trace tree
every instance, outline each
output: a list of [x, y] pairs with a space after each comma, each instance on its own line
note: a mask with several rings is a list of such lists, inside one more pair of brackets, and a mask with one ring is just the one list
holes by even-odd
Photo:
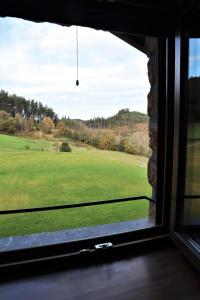
[[27, 132], [29, 132], [33, 130], [34, 126], [34, 120], [31, 118], [27, 118], [29, 119], [25, 119], [24, 122], [24, 130]]
[[65, 122], [61, 121], [62, 122], [59, 122], [57, 126], [58, 132], [60, 135], [64, 135], [66, 133], [66, 129]]
[[42, 129], [44, 133], [51, 133], [52, 129], [54, 128], [54, 124], [53, 120], [49, 117], [44, 117], [43, 121], [42, 122]]
[[40, 101], [39, 103], [33, 99], [31, 100], [27, 100], [24, 98], [15, 94], [10, 95], [2, 89], [0, 92], [0, 110], [3, 110], [8, 113], [14, 118], [15, 118], [16, 113], [18, 113], [23, 117], [27, 119], [27, 118], [31, 118], [36, 122], [40, 122], [42, 121], [44, 117], [50, 117], [51, 119], [55, 119], [55, 124], [57, 120], [57, 118], [55, 112], [50, 108], [47, 106], [43, 106], [43, 105]]
[[16, 125], [16, 130], [19, 131], [23, 131], [24, 130], [25, 122], [24, 118], [18, 113], [17, 112], [15, 117]]
[[5, 111], [0, 111], [0, 131], [4, 131], [5, 129], [5, 125], [7, 122], [5, 121], [7, 121], [9, 117], [9, 113], [8, 115]]

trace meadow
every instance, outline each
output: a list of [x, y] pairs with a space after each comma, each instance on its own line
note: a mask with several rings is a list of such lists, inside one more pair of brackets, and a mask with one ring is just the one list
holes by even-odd
[[185, 193], [186, 195], [195, 196], [199, 196], [199, 198], [190, 199], [186, 198], [185, 199], [185, 207], [184, 214], [186, 217], [186, 222], [195, 222], [195, 220], [198, 225], [199, 224], [200, 216], [200, 183], [199, 185], [200, 177], [200, 140], [199, 136], [200, 130], [199, 124], [196, 124], [199, 126], [194, 126], [195, 124], [193, 126], [193, 131], [189, 137], [191, 140], [188, 141], [187, 145], [187, 149], [186, 172]]
[[[72, 140], [68, 140], [73, 152], [63, 153], [57, 151], [59, 140], [54, 139], [49, 140], [25, 138], [0, 134], [0, 210], [10, 209], [47, 206], [54, 205], [76, 203], [91, 201], [119, 198], [142, 195], [151, 196], [151, 188], [147, 181], [147, 158], [113, 151], [99, 150], [94, 148]], [[8, 236], [29, 234], [39, 232], [53, 231], [102, 224], [138, 219], [148, 217], [148, 210], [149, 202], [144, 200], [130, 202], [56, 211], [46, 212], [39, 212], [24, 214], [0, 216], [0, 237]]]

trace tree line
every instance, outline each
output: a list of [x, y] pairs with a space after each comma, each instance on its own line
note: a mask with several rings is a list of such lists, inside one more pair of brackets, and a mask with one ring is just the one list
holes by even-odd
[[20, 114], [23, 118], [28, 119], [30, 118], [39, 123], [40, 122], [46, 117], [50, 118], [56, 122], [58, 118], [56, 114], [53, 110], [53, 109], [45, 105], [45, 106], [40, 102], [33, 100], [28, 100], [23, 97], [13, 94], [11, 95], [6, 92], [2, 89], [0, 92], [0, 110], [10, 114], [11, 117], [15, 118], [16, 114]]
[[132, 111], [131, 111], [128, 108], [119, 110], [117, 114], [108, 118], [101, 118], [99, 117], [90, 119], [90, 120], [85, 121], [85, 123], [89, 128], [98, 129], [110, 129], [116, 127], [121, 127], [126, 126], [130, 128], [134, 127], [136, 123], [147, 123], [148, 121], [148, 116], [145, 114], [140, 112]]

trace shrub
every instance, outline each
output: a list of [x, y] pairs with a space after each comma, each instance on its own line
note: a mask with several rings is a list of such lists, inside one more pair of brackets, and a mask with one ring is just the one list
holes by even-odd
[[[77, 140], [79, 140], [79, 136], [78, 132], [74, 131], [72, 131], [71, 134], [71, 138]], [[68, 134], [67, 136], [69, 136]]]
[[116, 149], [114, 150], [121, 152], [125, 152], [125, 139], [121, 139], [116, 145]]
[[71, 152], [72, 151], [71, 148], [67, 142], [62, 142], [61, 146], [60, 147], [60, 152]]
[[129, 153], [129, 154], [140, 155], [140, 152], [139, 145], [135, 144], [130, 138], [126, 138], [128, 139], [125, 139], [124, 144], [124, 152]]
[[99, 144], [99, 136], [95, 136], [97, 137], [91, 137], [88, 143], [93, 146], [98, 148]]
[[100, 138], [99, 144], [99, 148], [103, 150], [115, 150], [116, 146], [116, 138], [114, 134], [110, 133], [103, 133]]

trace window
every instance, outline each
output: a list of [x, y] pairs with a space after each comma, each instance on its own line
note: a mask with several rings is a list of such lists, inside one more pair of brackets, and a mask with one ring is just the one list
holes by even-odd
[[195, 238], [198, 243], [200, 242], [199, 237], [200, 215], [200, 187], [199, 183], [200, 179], [200, 116], [200, 66], [199, 62], [200, 44], [200, 38], [189, 38], [189, 59], [188, 82], [188, 97], [187, 112], [188, 110], [187, 119], [187, 144], [186, 167], [185, 192], [183, 225], [187, 226], [189, 231], [195, 233]]
[[[157, 189], [157, 185], [162, 186], [164, 169], [163, 164], [164, 148], [163, 124], [165, 102], [158, 105], [159, 92], [158, 65], [158, 38], [117, 33], [106, 33], [98, 32], [97, 48], [101, 48], [102, 44], [107, 42], [103, 35], [112, 39], [111, 45], [105, 45], [92, 60], [97, 72], [93, 74], [87, 67], [87, 59], [92, 57], [94, 49], [83, 48], [88, 42], [87, 32], [91, 30], [93, 39], [97, 34], [95, 30], [79, 28], [79, 40], [80, 54], [79, 59], [80, 83], [79, 87], [75, 87], [76, 71], [75, 64], [70, 61], [71, 57], [76, 63], [76, 30], [49, 24], [38, 24], [10, 18], [7, 27], [5, 19], [4, 29], [12, 32], [14, 39], [19, 34], [17, 47], [6, 33], [6, 43], [10, 49], [2, 45], [2, 83], [3, 89], [0, 94], [1, 116], [1, 150], [2, 167], [1, 172], [2, 182], [0, 202], [1, 208], [0, 216], [1, 230], [0, 247], [3, 251], [62, 243], [99, 237], [103, 238], [126, 233], [129, 240], [132, 232], [151, 228], [157, 230], [163, 223], [163, 203], [163, 189]], [[66, 31], [71, 33], [70, 37], [74, 49], [65, 49], [67, 42]], [[72, 118], [65, 109], [66, 94], [74, 100], [68, 103]], [[66, 60], [70, 63], [69, 74], [62, 67]], [[57, 65], [48, 64], [56, 58]], [[158, 118], [160, 107], [163, 112], [162, 117]], [[123, 50], [112, 52], [121, 45]], [[48, 84], [45, 88], [45, 77], [48, 77]], [[100, 97], [95, 104], [94, 97]], [[163, 148], [158, 151], [159, 142]], [[6, 243], [11, 235], [11, 243]], [[133, 60], [132, 56], [136, 55], [137, 60]], [[164, 75], [160, 70], [160, 79]], [[12, 67], [15, 72], [11, 77]], [[83, 103], [77, 101], [82, 97]], [[148, 93], [148, 108], [146, 102]], [[67, 57], [70, 50], [72, 55]], [[148, 115], [144, 112], [147, 107]], [[165, 58], [161, 63], [165, 65]], [[45, 100], [43, 104], [41, 94]]]

